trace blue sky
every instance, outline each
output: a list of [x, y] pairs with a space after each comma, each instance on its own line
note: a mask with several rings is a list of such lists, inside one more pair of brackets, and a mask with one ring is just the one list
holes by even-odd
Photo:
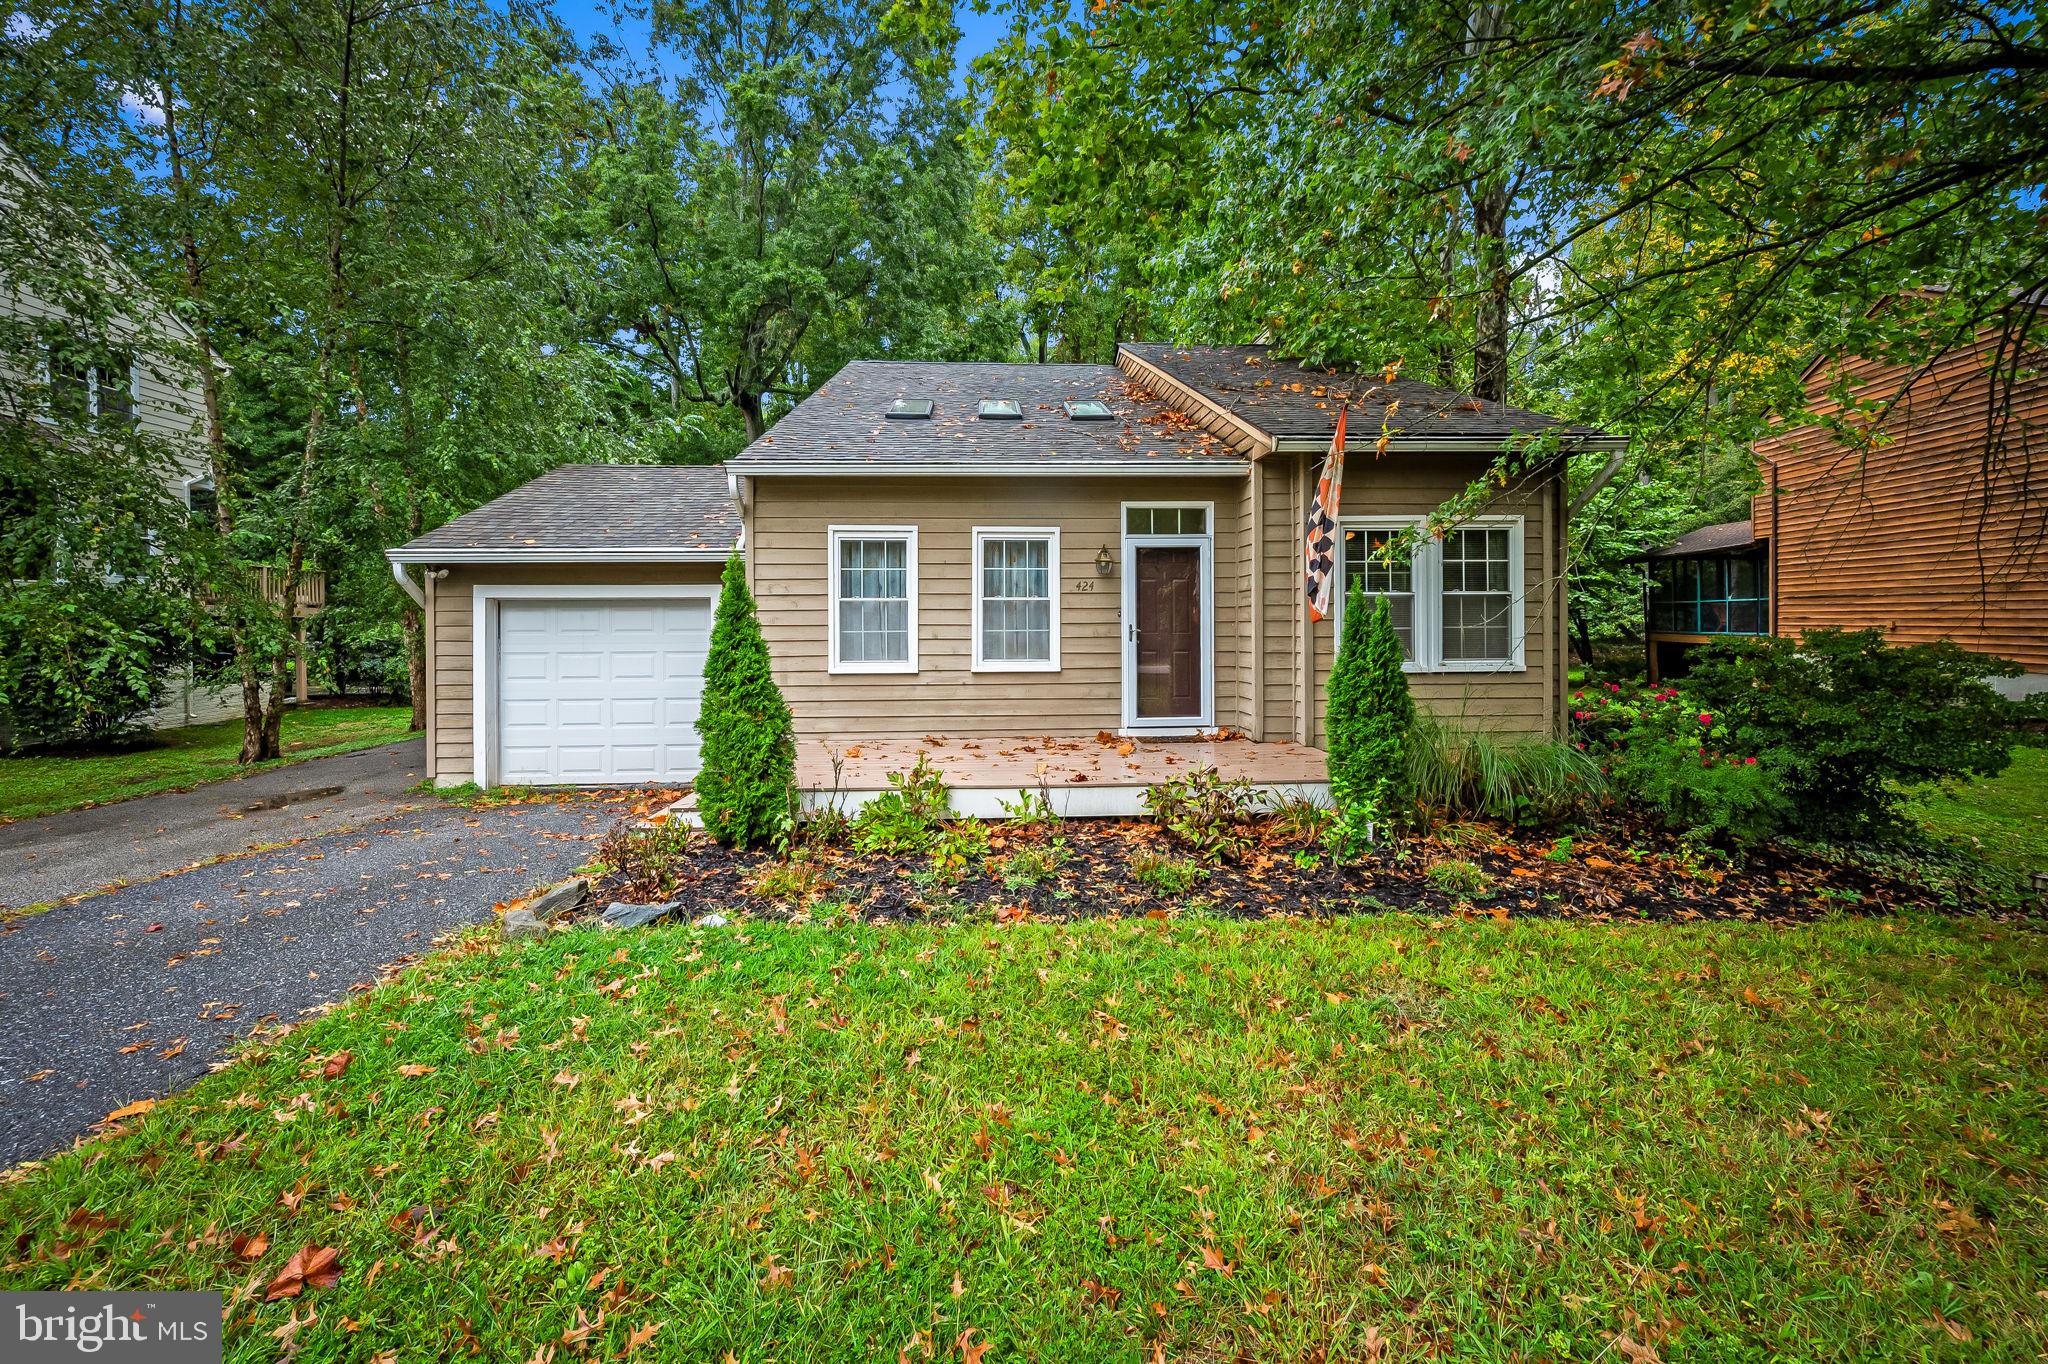
[[[585, 40], [606, 33], [634, 56], [644, 56], [648, 29], [644, 21], [619, 20], [606, 0], [558, 0], [554, 8], [566, 24]], [[1003, 13], [978, 14], [968, 3], [955, 4], [955, 20], [962, 34], [955, 60], [956, 85], [964, 89], [968, 67], [975, 58], [990, 50], [1008, 30], [1010, 19]]]

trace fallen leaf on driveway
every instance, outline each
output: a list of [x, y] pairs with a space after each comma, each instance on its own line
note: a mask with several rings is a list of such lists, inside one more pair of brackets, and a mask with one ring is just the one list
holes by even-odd
[[337, 1285], [340, 1275], [339, 1251], [334, 1248], [307, 1246], [292, 1256], [285, 1266], [271, 1282], [266, 1293], [266, 1302], [299, 1296], [307, 1287], [328, 1288]]

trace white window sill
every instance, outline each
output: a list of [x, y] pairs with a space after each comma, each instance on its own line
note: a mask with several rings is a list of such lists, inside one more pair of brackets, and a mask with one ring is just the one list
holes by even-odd
[[1056, 661], [998, 661], [988, 662], [977, 660], [970, 665], [970, 671], [977, 673], [1035, 673], [1048, 674], [1061, 672], [1061, 665]]
[[828, 675], [915, 675], [919, 670], [915, 661], [905, 662], [862, 663], [833, 663], [828, 665]]

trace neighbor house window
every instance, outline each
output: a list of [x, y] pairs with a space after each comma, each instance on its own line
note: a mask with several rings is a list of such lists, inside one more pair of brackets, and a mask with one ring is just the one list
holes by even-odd
[[[1344, 521], [1342, 563], [1344, 593], [1355, 582], [1362, 585], [1368, 601], [1386, 598], [1409, 672], [1486, 671], [1523, 667], [1522, 528], [1520, 518], [1484, 518], [1461, 526], [1434, 540], [1418, 519]], [[1337, 620], [1341, 630], [1344, 597], [1340, 597]]]
[[831, 571], [830, 672], [916, 672], [917, 548], [914, 527], [833, 527], [828, 531]]
[[974, 669], [989, 671], [1054, 671], [1058, 670], [1058, 530], [1049, 529], [978, 528], [974, 532]]
[[51, 416], [59, 419], [82, 420], [90, 416], [116, 424], [131, 424], [134, 420], [134, 369], [132, 357], [116, 352], [87, 357], [61, 341], [49, 345], [46, 361]]

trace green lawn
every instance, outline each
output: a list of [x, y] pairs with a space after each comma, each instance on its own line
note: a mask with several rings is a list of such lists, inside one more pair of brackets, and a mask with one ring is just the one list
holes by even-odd
[[149, 745], [90, 755], [0, 757], [0, 821], [36, 816], [168, 790], [182, 789], [287, 763], [396, 741], [408, 737], [409, 708], [382, 706], [316, 706], [284, 712], [282, 736], [286, 757], [248, 769], [235, 763], [243, 734], [241, 720], [163, 731]]
[[[723, 1360], [1020, 1360], [1690, 1360], [2035, 1358], [2048, 1342], [2048, 936], [1980, 919], [1656, 926], [1390, 918], [1242, 923], [1197, 919], [876, 928], [834, 922], [608, 935], [582, 928], [509, 949], [473, 938], [130, 1122], [132, 1129], [0, 1187], [0, 1281], [11, 1287], [210, 1288], [229, 1293], [228, 1358], [372, 1361], [447, 1357]], [[307, 1247], [339, 1252], [339, 1283], [268, 1303], [265, 1288]]]
[[2031, 746], [2018, 748], [2008, 769], [1997, 777], [1969, 782], [1950, 792], [1936, 792], [1914, 800], [1907, 812], [1938, 836], [1977, 847], [1986, 860], [2022, 874], [2048, 870], [2048, 748]]

